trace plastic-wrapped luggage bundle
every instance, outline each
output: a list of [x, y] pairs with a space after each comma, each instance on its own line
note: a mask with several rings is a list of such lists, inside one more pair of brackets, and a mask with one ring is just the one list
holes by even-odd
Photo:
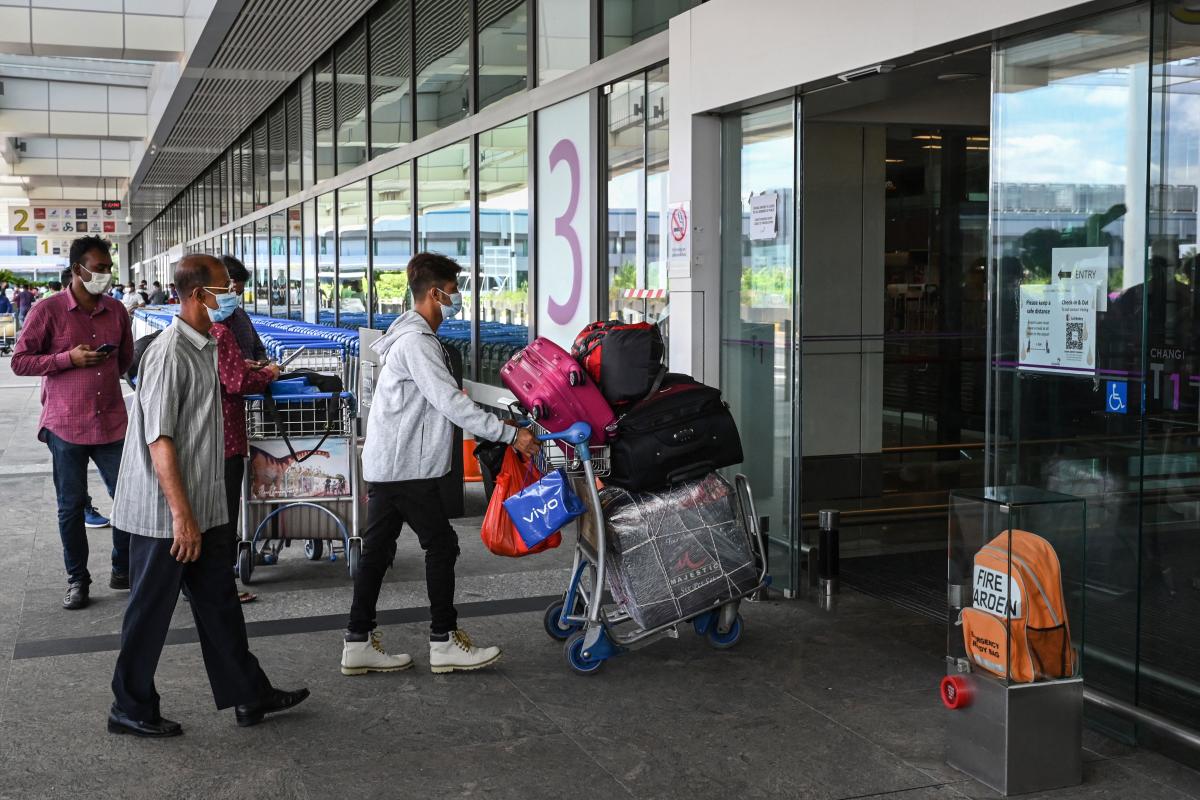
[[714, 472], [701, 479], [686, 482], [664, 491], [636, 493], [610, 486], [601, 491], [601, 503], [606, 522], [610, 559], [609, 586], [619, 603], [641, 627], [648, 629], [679, 620], [709, 608], [720, 601], [753, 589], [759, 577], [748, 534], [744, 529], [732, 486]]

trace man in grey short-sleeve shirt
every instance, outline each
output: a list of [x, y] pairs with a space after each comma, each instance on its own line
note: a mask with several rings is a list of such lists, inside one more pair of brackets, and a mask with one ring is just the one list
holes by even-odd
[[108, 717], [108, 731], [150, 737], [176, 736], [183, 731], [178, 723], [162, 718], [153, 679], [181, 588], [188, 595], [213, 695], [218, 709], [234, 706], [239, 726], [257, 725], [266, 714], [290, 708], [307, 698], [308, 690], [286, 692], [273, 688], [248, 647], [245, 624], [232, 572], [234, 542], [223, 527], [229, 518], [224, 488], [223, 427], [215, 341], [210, 335], [210, 314], [232, 290], [225, 266], [209, 255], [191, 255], [181, 260], [174, 277], [181, 299], [180, 314], [144, 353], [139, 369], [138, 388], [127, 433], [114, 503], [113, 526], [130, 533], [130, 596], [122, 627], [121, 646], [112, 683], [115, 700]]

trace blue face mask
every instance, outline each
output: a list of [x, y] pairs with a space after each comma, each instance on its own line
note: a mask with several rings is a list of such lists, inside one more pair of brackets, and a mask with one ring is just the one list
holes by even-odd
[[450, 305], [441, 305], [443, 319], [451, 319], [460, 315], [463, 308], [462, 297], [461, 293], [457, 292], [450, 294], [438, 289], [439, 293], [450, 299]]
[[237, 294], [227, 293], [223, 294], [213, 294], [218, 303], [218, 309], [208, 308], [210, 319], [214, 322], [223, 322], [235, 311], [239, 304], [240, 298]]

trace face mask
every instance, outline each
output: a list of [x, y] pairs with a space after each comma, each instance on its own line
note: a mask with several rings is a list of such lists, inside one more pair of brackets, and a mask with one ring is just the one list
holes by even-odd
[[93, 273], [80, 265], [82, 272], [86, 273], [91, 276], [89, 280], [84, 280], [83, 284], [86, 290], [93, 295], [100, 295], [105, 293], [108, 289], [112, 281], [112, 277], [111, 273]]
[[451, 294], [438, 290], [440, 294], [445, 295], [450, 301], [450, 305], [441, 305], [443, 319], [451, 319], [457, 317], [462, 311], [463, 306], [461, 293], [457, 292]]
[[211, 320], [214, 322], [223, 322], [231, 315], [238, 306], [239, 302], [239, 296], [231, 293], [214, 295], [218, 303], [218, 307], [215, 309], [206, 306]]

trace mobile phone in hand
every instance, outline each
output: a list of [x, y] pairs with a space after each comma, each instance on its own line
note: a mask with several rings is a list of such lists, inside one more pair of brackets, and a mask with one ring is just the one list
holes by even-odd
[[106, 343], [101, 345], [96, 351], [103, 354], [108, 354], [116, 350], [118, 346], [114, 344]]

